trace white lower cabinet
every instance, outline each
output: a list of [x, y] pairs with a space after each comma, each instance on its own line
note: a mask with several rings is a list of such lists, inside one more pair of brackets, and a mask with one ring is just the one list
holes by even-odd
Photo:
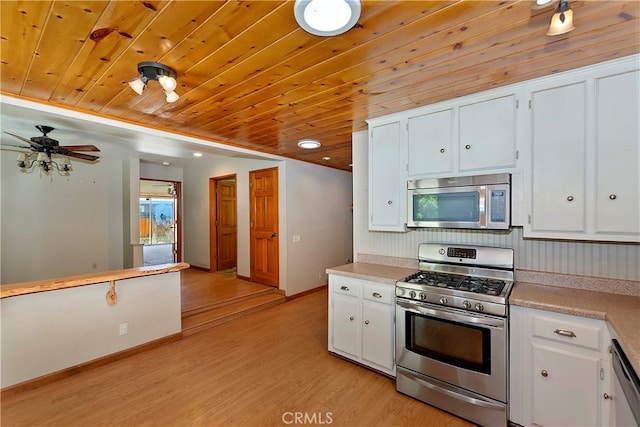
[[395, 376], [394, 345], [394, 315], [395, 309], [394, 304], [395, 298], [393, 285], [331, 274], [329, 274], [329, 313], [328, 346], [329, 351], [350, 359], [391, 376]]
[[511, 306], [510, 415], [511, 422], [526, 426], [611, 426], [611, 409], [612, 379], [611, 358], [609, 353], [610, 337], [604, 321], [520, 307]]

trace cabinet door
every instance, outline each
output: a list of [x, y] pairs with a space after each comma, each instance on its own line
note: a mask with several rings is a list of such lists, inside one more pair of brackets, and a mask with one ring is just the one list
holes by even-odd
[[394, 349], [394, 337], [393, 306], [379, 303], [365, 302], [363, 305], [362, 346], [362, 357], [365, 362], [369, 362], [389, 370], [393, 369]]
[[369, 204], [369, 230], [388, 231], [405, 231], [406, 217], [406, 163], [403, 159], [406, 152], [402, 146], [402, 140], [400, 132], [400, 121], [372, 127], [370, 137]]
[[453, 172], [453, 109], [445, 110], [408, 118], [408, 176], [449, 173]]
[[360, 340], [359, 329], [360, 320], [359, 311], [360, 300], [352, 297], [343, 297], [335, 294], [333, 300], [332, 314], [333, 326], [332, 343], [334, 349], [354, 356], [359, 358], [359, 344]]
[[514, 94], [471, 104], [461, 106], [459, 110], [459, 171], [477, 171], [489, 169], [514, 168], [516, 164], [516, 99]]
[[585, 232], [585, 202], [586, 98], [586, 83], [579, 83], [532, 92], [532, 165], [531, 176], [532, 182], [530, 222], [532, 231], [576, 232]]
[[533, 402], [532, 423], [542, 426], [595, 426], [600, 425], [600, 357], [587, 355], [558, 346], [553, 348], [533, 343]]
[[621, 233], [640, 236], [640, 170], [637, 166], [640, 162], [640, 90], [640, 70], [596, 79], [596, 125], [595, 158], [596, 164], [595, 233]]

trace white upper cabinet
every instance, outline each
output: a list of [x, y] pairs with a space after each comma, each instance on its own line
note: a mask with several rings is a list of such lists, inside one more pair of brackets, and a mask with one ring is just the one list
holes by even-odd
[[407, 118], [408, 146], [408, 179], [428, 177], [443, 177], [504, 172], [510, 172], [516, 168], [517, 150], [517, 102], [515, 93], [493, 92], [489, 95], [472, 96], [445, 102], [432, 107], [411, 112]]
[[640, 73], [636, 57], [581, 71], [556, 79], [549, 79], [532, 87], [530, 94], [530, 164], [524, 167], [526, 172], [525, 195], [525, 212], [527, 219], [524, 226], [524, 237], [558, 238], [573, 240], [640, 241], [640, 118]]
[[532, 232], [585, 232], [585, 171], [586, 83], [582, 82], [573, 84], [532, 92], [532, 201], [531, 205], [532, 219], [530, 228]]
[[595, 166], [596, 185], [595, 192], [595, 233], [606, 235], [622, 234], [640, 236], [640, 115], [640, 70], [628, 72], [596, 79], [595, 84], [596, 95]]
[[388, 123], [374, 124], [370, 126], [369, 145], [369, 229], [380, 231], [405, 231], [406, 219], [406, 141], [401, 132], [401, 125], [399, 121], [393, 121]]
[[450, 108], [408, 118], [408, 176], [415, 176], [430, 174], [452, 174], [454, 169], [453, 134], [454, 127], [453, 122], [454, 110]]
[[459, 172], [480, 172], [516, 168], [516, 125], [517, 121], [516, 112], [517, 104], [515, 94], [459, 106]]

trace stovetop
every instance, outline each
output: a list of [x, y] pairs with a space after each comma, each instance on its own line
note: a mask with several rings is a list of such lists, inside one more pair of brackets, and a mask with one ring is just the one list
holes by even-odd
[[441, 305], [463, 310], [496, 315], [504, 317], [507, 312], [506, 304], [514, 281], [513, 250], [504, 248], [496, 248], [461, 246], [450, 247], [438, 244], [421, 244], [419, 248], [421, 270], [396, 283], [396, 297]]
[[502, 292], [507, 283], [503, 280], [469, 276], [462, 276], [451, 274], [426, 271], [420, 271], [404, 279], [402, 282], [419, 284], [439, 288], [454, 289], [454, 290], [471, 292], [481, 294], [499, 296]]

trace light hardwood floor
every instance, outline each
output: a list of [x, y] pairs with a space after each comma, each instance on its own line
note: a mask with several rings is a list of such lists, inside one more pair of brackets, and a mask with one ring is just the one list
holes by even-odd
[[281, 426], [294, 424], [296, 413], [301, 413], [299, 421], [315, 421], [315, 425], [351, 426], [469, 426], [464, 421], [396, 392], [393, 380], [332, 355], [327, 350], [327, 291], [319, 291], [187, 337], [181, 340], [79, 374], [55, 383], [4, 398], [1, 403], [1, 426], [136, 426], [145, 425], [168, 426]]

